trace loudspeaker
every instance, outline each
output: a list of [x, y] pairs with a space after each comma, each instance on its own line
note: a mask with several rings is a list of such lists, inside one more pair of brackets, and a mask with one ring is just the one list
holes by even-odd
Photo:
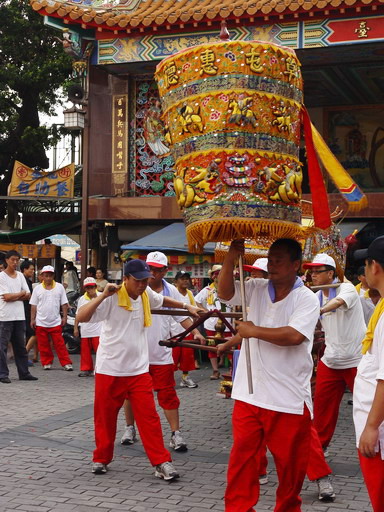
[[85, 96], [85, 92], [82, 86], [78, 84], [75, 84], [68, 87], [68, 99], [74, 103], [81, 104], [84, 102]]
[[115, 253], [119, 252], [120, 248], [122, 244], [118, 237], [118, 231], [116, 226], [111, 226], [113, 227], [107, 227], [107, 241], [108, 249]]

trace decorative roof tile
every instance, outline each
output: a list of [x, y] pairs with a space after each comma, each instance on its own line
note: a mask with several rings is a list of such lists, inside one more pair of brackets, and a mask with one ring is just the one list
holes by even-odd
[[223, 19], [256, 17], [273, 16], [283, 16], [287, 18], [311, 11], [320, 14], [326, 10], [338, 10], [342, 8], [365, 8], [370, 5], [376, 7], [384, 5], [384, 0], [121, 0], [112, 2], [108, 0], [30, 0], [33, 9], [43, 15], [49, 15], [62, 18], [68, 23], [76, 23], [89, 26], [97, 26], [104, 30], [111, 30], [144, 29], [148, 27], [164, 27], [175, 29], [179, 24], [189, 23], [219, 21]]

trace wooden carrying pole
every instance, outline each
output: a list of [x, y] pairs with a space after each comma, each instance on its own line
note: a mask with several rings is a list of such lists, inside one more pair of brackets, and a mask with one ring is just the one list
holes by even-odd
[[[247, 374], [248, 386], [249, 394], [253, 394], [253, 385], [251, 364], [251, 360], [249, 344], [249, 339], [243, 339], [242, 343], [244, 347], [245, 353]], [[244, 271], [243, 268], [243, 257], [241, 254], [239, 257], [239, 270], [241, 293], [241, 301], [242, 305], [243, 321], [247, 321], [247, 315], [245, 293]]]
[[166, 340], [162, 340], [158, 342], [160, 346], [164, 346], [172, 348], [175, 347], [180, 347], [191, 348], [206, 351], [217, 353], [217, 348], [216, 346], [204, 345], [198, 343], [188, 342], [174, 341]]

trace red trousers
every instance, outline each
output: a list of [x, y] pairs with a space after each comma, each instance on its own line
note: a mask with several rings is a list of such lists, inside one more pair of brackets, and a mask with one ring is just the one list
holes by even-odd
[[310, 450], [308, 463], [307, 468], [307, 475], [309, 480], [314, 481], [325, 476], [329, 475], [333, 472], [330, 467], [327, 463], [324, 454], [323, 449], [317, 432], [312, 421], [311, 428], [311, 446]]
[[369, 458], [362, 456], [360, 452], [358, 452], [359, 456], [360, 464], [364, 479], [372, 505], [373, 512], [384, 512], [384, 462], [379, 451], [374, 458]]
[[48, 328], [40, 326], [36, 326], [35, 332], [37, 337], [38, 347], [40, 354], [40, 358], [42, 366], [52, 364], [54, 357], [51, 347], [50, 340], [51, 339], [62, 367], [68, 364], [73, 364], [69, 356], [62, 334], [62, 329], [61, 325], [55, 326], [57, 327]]
[[109, 464], [113, 458], [114, 444], [116, 433], [118, 413], [126, 399], [130, 400], [132, 409], [144, 449], [152, 465], [154, 466], [171, 460], [170, 453], [165, 449], [160, 420], [156, 410], [152, 389], [152, 380], [149, 373], [128, 377], [117, 377], [95, 373], [95, 391], [94, 414], [95, 436], [96, 448], [93, 454], [93, 461]]
[[[210, 337], [214, 337], [216, 333], [216, 331], [210, 330], [206, 330], [206, 335]], [[225, 338], [229, 338], [233, 336], [232, 332], [226, 331], [223, 333], [223, 337]], [[208, 352], [208, 358], [211, 359], [217, 358], [217, 354], [214, 352]]]
[[267, 445], [274, 458], [280, 486], [277, 487], [275, 512], [300, 512], [301, 499], [299, 495], [305, 477], [311, 440], [310, 429], [311, 422], [309, 410], [305, 407], [303, 415], [283, 413], [269, 410], [258, 407], [236, 400], [234, 407], [232, 420], [233, 426], [233, 445], [230, 456], [227, 477], [227, 488], [225, 494], [225, 512], [252, 512], [259, 498], [259, 472], [261, 463], [260, 459], [264, 445]]
[[87, 337], [81, 338], [81, 350], [80, 371], [93, 371], [94, 366], [92, 356], [92, 348], [96, 354], [99, 343], [99, 336], [95, 337]]
[[[331, 467], [327, 464], [317, 432], [312, 423], [311, 426], [311, 445], [307, 469], [307, 476], [309, 480], [314, 481], [332, 473]], [[260, 462], [259, 475], [265, 475], [267, 472], [268, 460], [266, 454], [266, 446], [263, 446], [260, 458]]]
[[[195, 370], [196, 368], [195, 364], [194, 349], [190, 348], [180, 347], [173, 347], [172, 350], [172, 355], [174, 363], [174, 371], [180, 370], [183, 372], [187, 372]], [[193, 334], [190, 334], [184, 338], [185, 341], [194, 340]]]
[[158, 403], [164, 410], [173, 410], [179, 408], [180, 402], [175, 389], [176, 384], [174, 376], [174, 369], [172, 364], [162, 365], [153, 365], [149, 364], [149, 373], [152, 378], [152, 383], [153, 389], [157, 394]]
[[345, 369], [332, 369], [328, 367], [320, 360], [317, 368], [316, 385], [314, 399], [314, 425], [318, 433], [322, 447], [325, 448], [329, 445], [336, 427], [341, 400], [347, 386], [353, 392], [354, 381], [357, 371], [356, 367]]

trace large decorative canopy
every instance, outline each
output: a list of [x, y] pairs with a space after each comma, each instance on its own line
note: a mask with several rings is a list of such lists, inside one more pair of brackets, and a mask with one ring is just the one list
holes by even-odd
[[97, 27], [99, 31], [126, 32], [147, 32], [151, 30], [175, 30], [189, 26], [195, 29], [201, 25], [209, 26], [223, 19], [231, 19], [235, 23], [241, 23], [247, 20], [251, 23], [256, 19], [262, 19], [266, 21], [270, 19], [284, 20], [295, 19], [305, 19], [333, 14], [338, 15], [346, 15], [358, 13], [365, 14], [374, 14], [377, 10], [381, 11], [384, 4], [384, 0], [201, 0], [31, 0], [32, 8], [44, 15], [62, 18], [67, 24], [79, 24], [84, 28]]

